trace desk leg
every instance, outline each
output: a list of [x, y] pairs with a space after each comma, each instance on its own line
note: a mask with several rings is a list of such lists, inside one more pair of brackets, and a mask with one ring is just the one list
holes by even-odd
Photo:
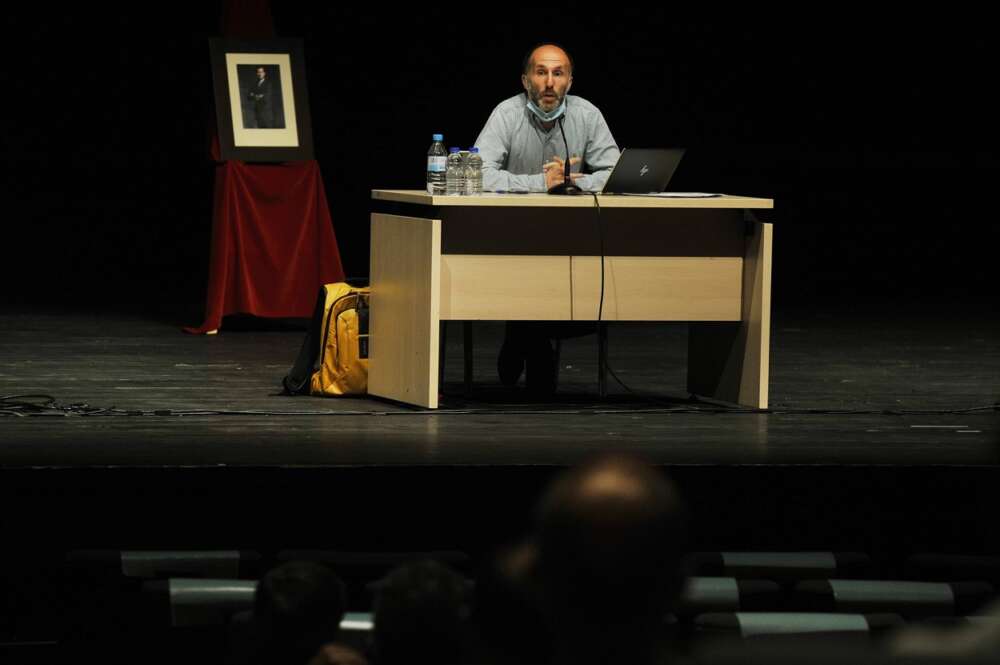
[[689, 325], [688, 368], [688, 391], [694, 394], [757, 408], [768, 408], [770, 320], [772, 239], [773, 229], [771, 224], [754, 222], [751, 226], [747, 240], [743, 266], [743, 279], [740, 323], [699, 323]]
[[440, 267], [440, 220], [379, 214], [371, 215], [371, 245], [370, 268], [371, 278], [370, 347], [368, 392], [373, 395], [428, 408], [438, 408], [438, 394]]

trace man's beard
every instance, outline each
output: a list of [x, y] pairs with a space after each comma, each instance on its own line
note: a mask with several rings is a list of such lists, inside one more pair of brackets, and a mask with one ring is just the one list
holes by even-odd
[[532, 87], [529, 94], [532, 102], [541, 109], [548, 112], [559, 107], [562, 102], [564, 97], [554, 92], [555, 97], [551, 99], [552, 103], [547, 107], [545, 101], [547, 100], [543, 97], [543, 93]]

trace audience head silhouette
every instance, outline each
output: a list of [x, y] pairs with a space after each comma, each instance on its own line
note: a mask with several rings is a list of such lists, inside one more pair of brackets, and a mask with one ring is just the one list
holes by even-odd
[[397, 567], [375, 585], [374, 620], [374, 649], [376, 661], [381, 665], [411, 664], [446, 665], [462, 662], [467, 645], [466, 632], [470, 591], [467, 580], [449, 567], [436, 561], [426, 560]]
[[538, 579], [547, 611], [570, 622], [600, 625], [657, 623], [674, 605], [683, 585], [681, 559], [685, 538], [684, 515], [678, 494], [672, 485], [659, 471], [634, 458], [616, 455], [602, 457], [568, 472], [554, 482], [539, 505], [535, 539]]
[[267, 662], [307, 662], [321, 646], [335, 639], [346, 608], [346, 593], [343, 583], [333, 571], [318, 563], [303, 561], [291, 561], [270, 570], [260, 581], [255, 596], [254, 617], [260, 643], [258, 654], [259, 660]]

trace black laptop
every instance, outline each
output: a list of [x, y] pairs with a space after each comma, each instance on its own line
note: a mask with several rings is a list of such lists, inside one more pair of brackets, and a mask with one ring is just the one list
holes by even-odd
[[601, 194], [639, 194], [658, 193], [664, 191], [684, 154], [684, 149], [623, 149], [619, 158], [602, 190]]

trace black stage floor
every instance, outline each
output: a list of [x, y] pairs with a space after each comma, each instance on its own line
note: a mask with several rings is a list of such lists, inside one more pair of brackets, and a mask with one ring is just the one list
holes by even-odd
[[610, 330], [610, 365], [640, 399], [613, 383], [610, 397], [598, 399], [595, 337], [568, 339], [562, 350], [559, 399], [541, 404], [500, 386], [493, 369], [502, 326], [476, 323], [475, 392], [462, 397], [460, 327], [450, 324], [444, 408], [437, 414], [375, 400], [280, 397], [279, 382], [297, 353], [305, 332], [291, 325], [233, 320], [215, 337], [185, 336], [175, 321], [128, 313], [9, 312], [0, 317], [0, 394], [48, 394], [59, 402], [151, 415], [49, 415], [0, 417], [0, 499], [6, 507], [0, 526], [13, 542], [30, 543], [26, 557], [53, 556], [76, 547], [338, 548], [356, 550], [460, 549], [481, 553], [519, 536], [530, 522], [531, 508], [554, 474], [598, 451], [632, 451], [667, 469], [692, 512], [692, 547], [704, 549], [831, 549], [864, 551], [892, 562], [913, 551], [997, 552], [1000, 548], [994, 517], [1000, 498], [997, 392], [1000, 351], [999, 320], [983, 308], [935, 305], [908, 310], [896, 304], [892, 311], [860, 308], [817, 312], [776, 311], [772, 322], [771, 413], [696, 412], [685, 393], [685, 325], [615, 325]]
[[469, 397], [463, 396], [460, 324], [448, 324], [447, 374], [441, 410], [436, 413], [371, 399], [328, 399], [280, 396], [279, 383], [298, 351], [305, 332], [289, 322], [230, 319], [219, 336], [199, 337], [182, 334], [176, 324], [145, 315], [118, 312], [74, 313], [28, 310], [0, 315], [0, 394], [46, 394], [62, 404], [82, 404], [147, 415], [47, 415], [1, 419], [0, 467], [208, 467], [568, 465], [602, 449], [636, 452], [661, 465], [996, 465], [1000, 460], [996, 410], [1000, 372], [1000, 321], [986, 306], [893, 306], [893, 310], [863, 307], [830, 311], [775, 311], [772, 324], [771, 413], [722, 413], [706, 404], [691, 404], [685, 391], [686, 325], [620, 324], [610, 327], [610, 365], [634, 395], [612, 380], [608, 398], [597, 396], [596, 343], [594, 336], [566, 340], [562, 349], [559, 396], [546, 404], [529, 400], [521, 390], [505, 390], [493, 369], [503, 326], [490, 322], [475, 323], [475, 389]]

